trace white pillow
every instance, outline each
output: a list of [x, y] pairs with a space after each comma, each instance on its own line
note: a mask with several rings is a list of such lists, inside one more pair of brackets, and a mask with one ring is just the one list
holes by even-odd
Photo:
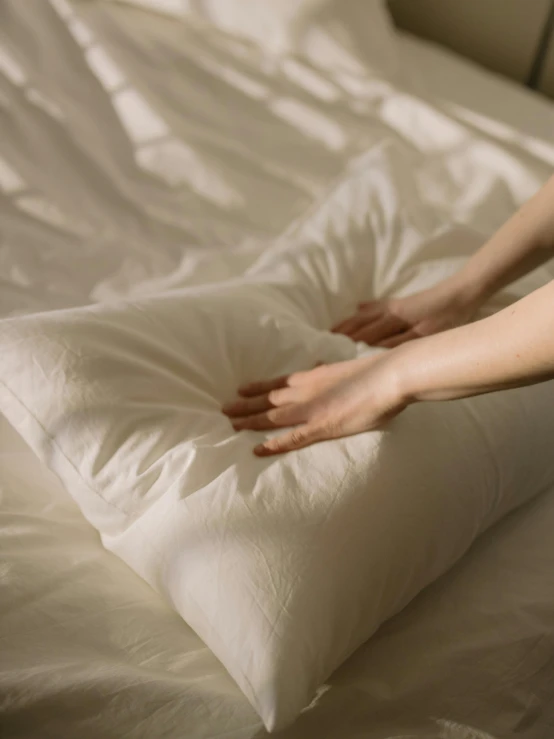
[[[219, 409], [242, 382], [355, 356], [356, 347], [349, 339], [320, 330], [350, 310], [357, 299], [367, 296], [389, 253], [403, 254], [404, 274], [414, 276], [413, 261], [425, 229], [410, 219], [410, 206], [395, 198], [391, 175], [373, 166], [339, 187], [333, 197], [252, 268], [247, 278], [125, 302], [11, 319], [0, 323], [0, 410], [62, 481], [109, 548], [165, 596], [219, 658], [248, 697], [270, 731], [284, 727], [308, 704], [323, 681], [388, 618], [454, 563], [480, 533], [508, 511], [554, 484], [551, 438], [554, 431], [554, 393], [550, 384], [448, 403], [424, 404], [409, 409], [384, 430], [324, 443], [281, 457], [259, 459], [251, 452], [261, 433], [235, 433]], [[437, 253], [424, 243], [419, 255]], [[403, 272], [393, 259], [389, 271]]]

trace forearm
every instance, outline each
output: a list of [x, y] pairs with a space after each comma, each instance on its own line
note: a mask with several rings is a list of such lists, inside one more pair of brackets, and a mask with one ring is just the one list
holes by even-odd
[[398, 395], [406, 403], [422, 400], [447, 400], [530, 384], [554, 378], [554, 281], [506, 309], [486, 319], [409, 343], [391, 352], [390, 358]]
[[466, 265], [452, 280], [457, 289], [468, 294], [481, 303], [499, 290], [542, 264], [554, 255], [554, 176], [546, 184], [533, 198], [523, 205], [469, 261]]

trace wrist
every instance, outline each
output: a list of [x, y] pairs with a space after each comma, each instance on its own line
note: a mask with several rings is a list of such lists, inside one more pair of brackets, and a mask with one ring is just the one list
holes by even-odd
[[481, 275], [472, 274], [472, 270], [467, 267], [461, 270], [445, 281], [447, 287], [454, 300], [465, 306], [472, 307], [476, 310], [495, 292], [494, 287], [488, 285]]
[[418, 389], [417, 376], [414, 371], [417, 361], [416, 351], [417, 345], [426, 340], [420, 339], [414, 342], [407, 343], [388, 351], [385, 360], [385, 365], [387, 392], [390, 405], [396, 407], [405, 407], [418, 401]]
[[476, 274], [472, 268], [470, 263], [448, 279], [451, 292], [454, 298], [464, 305], [471, 307], [476, 311], [495, 293], [498, 287], [486, 279], [482, 272]]

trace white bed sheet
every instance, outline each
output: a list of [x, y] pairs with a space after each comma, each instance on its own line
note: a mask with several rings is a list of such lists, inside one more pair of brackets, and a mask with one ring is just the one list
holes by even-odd
[[[142, 282], [167, 285], [190, 278], [187, 255], [195, 247], [241, 246], [245, 261], [321, 193], [355, 154], [387, 136], [397, 141], [413, 159], [422, 193], [446, 221], [458, 220], [488, 233], [547, 177], [554, 163], [554, 110], [550, 103], [412, 38], [401, 38], [401, 53], [411, 77], [398, 86], [374, 77], [328, 79], [297, 64], [260, 69], [238, 40], [204, 32], [152, 13], [103, 2], [78, 2], [79, 17], [63, 2], [0, 0], [1, 179], [0, 309], [3, 315], [84, 303], [139, 289]], [[266, 736], [257, 717], [212, 654], [167, 605], [122, 563], [102, 549], [98, 537], [60, 487], [3, 421], [0, 427], [0, 735], [10, 737], [220, 737], [250, 739]], [[480, 737], [542, 739], [554, 735], [554, 492], [508, 518], [482, 539], [456, 568], [389, 623], [333, 676], [313, 707], [284, 735], [289, 739], [383, 739]], [[125, 111], [128, 133], [114, 111], [114, 105]], [[91, 72], [89, 63], [101, 74], [112, 98]], [[116, 67], [101, 54], [108, 48]]]

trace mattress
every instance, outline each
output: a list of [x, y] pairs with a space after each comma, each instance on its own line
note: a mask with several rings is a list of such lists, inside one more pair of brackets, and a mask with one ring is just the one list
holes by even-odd
[[[1, 316], [65, 307], [218, 278], [231, 251], [248, 265], [253, 255], [323, 194], [357, 155], [386, 138], [412, 160], [420, 195], [443, 221], [461, 223], [486, 235], [545, 181], [554, 163], [554, 107], [547, 101], [421, 41], [397, 35], [403, 77], [399, 82], [370, 71], [353, 82], [339, 76], [331, 80], [296, 62], [265, 67], [247, 55], [242, 41], [148, 9], [115, 2], [48, 3], [1, 1], [0, 96], [2, 100], [0, 298]], [[266, 735], [257, 716], [217, 660], [174, 611], [122, 562], [102, 548], [100, 540], [58, 483], [3, 420], [0, 425], [0, 654], [0, 728], [6, 737], [216, 737], [258, 739]], [[464, 559], [385, 626], [330, 678], [313, 704], [283, 736], [293, 738], [464, 739], [479, 737], [541, 739], [554, 732], [554, 491], [508, 517], [478, 541]], [[552, 276], [546, 268], [528, 279], [531, 286]]]

